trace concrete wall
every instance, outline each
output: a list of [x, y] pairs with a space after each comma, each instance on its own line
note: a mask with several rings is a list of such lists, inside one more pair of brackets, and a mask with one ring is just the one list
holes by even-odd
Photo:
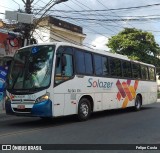
[[76, 32], [72, 32], [72, 31], [57, 27], [53, 25], [48, 26], [46, 25], [41, 27], [40, 27], [37, 29], [35, 31], [33, 35], [38, 41], [38, 43], [45, 43], [49, 42], [58, 41], [68, 42], [76, 44], [83, 44], [83, 40], [85, 39], [86, 35], [77, 33]]

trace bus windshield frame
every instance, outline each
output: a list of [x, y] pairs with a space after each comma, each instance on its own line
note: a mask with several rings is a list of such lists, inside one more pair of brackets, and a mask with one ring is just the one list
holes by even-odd
[[13, 59], [11, 66], [11, 68], [8, 75], [7, 82], [7, 90], [12, 93], [15, 94], [19, 94], [34, 93], [45, 89], [49, 87], [51, 82], [52, 68], [53, 61], [55, 50], [55, 45], [38, 45], [36, 46], [23, 48], [17, 51]]

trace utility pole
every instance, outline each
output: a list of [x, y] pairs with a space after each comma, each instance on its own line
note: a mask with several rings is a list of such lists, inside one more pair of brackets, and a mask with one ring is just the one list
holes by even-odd
[[[24, 46], [26, 46], [30, 44], [30, 32], [32, 28], [32, 25], [30, 24], [24, 24]], [[31, 14], [32, 12], [31, 4], [32, 4], [34, 0], [25, 0], [27, 1], [23, 0], [22, 0], [25, 5], [25, 11], [27, 14]]]
[[[36, 43], [36, 40], [33, 38], [31, 38], [33, 34], [34, 28], [35, 30], [37, 26], [44, 16], [54, 5], [64, 2], [69, 1], [67, 0], [56, 0], [54, 1], [50, 4], [48, 5], [51, 5], [47, 7], [50, 7], [46, 9], [43, 14], [39, 19], [35, 25], [29, 24], [24, 24], [24, 46], [25, 46]], [[22, 0], [25, 5], [25, 11], [27, 14], [31, 14], [32, 12], [31, 4], [32, 4], [34, 0]], [[31, 33], [32, 30], [32, 35]]]
[[34, 0], [26, 0], [26, 2], [23, 0], [21, 1], [23, 1], [25, 5], [25, 9], [26, 13], [31, 14], [31, 4], [32, 4]]

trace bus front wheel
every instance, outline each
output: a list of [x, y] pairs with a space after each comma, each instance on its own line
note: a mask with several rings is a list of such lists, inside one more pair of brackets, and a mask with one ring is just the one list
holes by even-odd
[[84, 121], [88, 120], [91, 114], [91, 106], [89, 100], [85, 98], [82, 98], [79, 103], [78, 108], [78, 117], [79, 121]]
[[137, 94], [135, 101], [135, 110], [138, 111], [141, 109], [142, 104], [141, 97], [138, 95]]

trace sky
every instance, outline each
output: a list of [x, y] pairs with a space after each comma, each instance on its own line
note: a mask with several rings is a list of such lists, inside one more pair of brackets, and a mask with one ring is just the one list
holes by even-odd
[[[126, 27], [131, 28], [135, 28], [150, 32], [155, 36], [156, 42], [160, 45], [160, 5], [156, 5], [147, 7], [133, 8], [127, 9], [113, 10], [116, 9], [121, 8], [136, 7], [156, 4], [160, 4], [160, 0], [151, 0], [153, 1], [147, 0], [68, 0], [68, 1], [53, 6], [47, 13], [47, 15], [51, 15], [56, 17], [60, 19], [82, 27], [83, 29], [83, 33], [87, 35], [83, 45], [91, 47], [96, 49], [109, 50], [106, 46], [108, 39], [112, 36], [116, 35]], [[12, 11], [19, 9], [24, 9], [24, 3], [20, 0], [3, 0], [0, 5], [0, 13], [4, 13], [6, 9]], [[38, 14], [39, 9], [43, 8], [50, 0], [34, 0], [32, 7], [35, 17], [40, 17], [43, 12], [42, 9]], [[0, 15], [0, 19], [4, 19], [4, 15]], [[93, 11], [95, 10], [105, 10], [103, 11]], [[138, 19], [136, 20], [131, 20], [129, 19]], [[105, 21], [109, 19], [111, 21]]]

